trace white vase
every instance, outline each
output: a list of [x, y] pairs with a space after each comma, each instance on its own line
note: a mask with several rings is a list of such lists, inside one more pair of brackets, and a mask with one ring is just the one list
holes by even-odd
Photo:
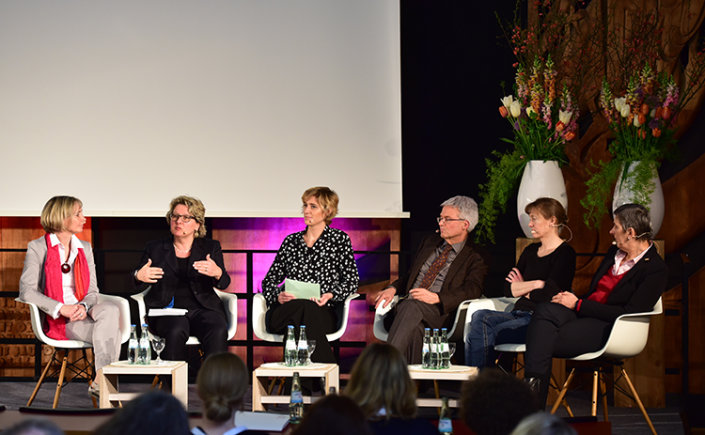
[[[662, 188], [656, 168], [653, 168], [651, 181], [654, 185], [654, 190], [650, 196], [649, 204], [643, 204], [649, 208], [649, 210], [654, 237], [658, 232], [663, 222], [665, 212], [664, 197]], [[634, 181], [628, 179], [622, 183], [623, 174], [625, 169], [624, 167], [620, 172], [614, 192], [612, 206], [613, 211], [621, 205], [635, 202], [634, 199]], [[634, 161], [626, 164], [626, 168], [628, 177], [641, 162], [639, 161]]]
[[550, 161], [532, 160], [527, 163], [524, 169], [517, 196], [517, 213], [519, 222], [526, 237], [532, 237], [529, 225], [529, 217], [524, 210], [527, 205], [532, 202], [541, 197], [548, 197], [553, 198], [560, 202], [567, 211], [568, 204], [565, 183], [562, 173], [557, 161]]

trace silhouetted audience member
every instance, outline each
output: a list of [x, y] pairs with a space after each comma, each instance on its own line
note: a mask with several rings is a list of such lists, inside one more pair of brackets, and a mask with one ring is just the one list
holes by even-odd
[[539, 411], [535, 397], [528, 385], [515, 377], [494, 369], [485, 369], [475, 378], [465, 383], [462, 390], [461, 399], [461, 414], [468, 427], [478, 435], [509, 435], [522, 419], [529, 415]]
[[577, 433], [565, 420], [547, 412], [538, 412], [524, 418], [510, 435], [576, 435]]
[[416, 387], [410, 377], [405, 359], [397, 348], [389, 344], [375, 343], [365, 348], [358, 358], [353, 367], [350, 379], [345, 390], [345, 394], [354, 400], [360, 407], [369, 423], [371, 429], [376, 435], [408, 434], [412, 433], [420, 435], [424, 434], [433, 435], [438, 433], [436, 428], [427, 420], [415, 418], [417, 413], [416, 398]]
[[235, 413], [241, 409], [244, 397], [248, 390], [249, 382], [247, 368], [244, 363], [237, 355], [225, 352], [211, 355], [205, 361], [199, 371], [196, 382], [199, 397], [203, 400], [203, 420], [202, 427], [196, 427], [191, 430], [193, 435], [242, 435], [252, 433], [244, 426], [237, 426], [235, 419]]
[[51, 421], [45, 419], [31, 418], [15, 424], [1, 432], [0, 435], [63, 435], [64, 433], [56, 424]]
[[359, 406], [351, 399], [347, 397], [332, 394], [323, 397], [314, 403], [306, 412], [303, 419], [299, 425], [292, 433], [292, 435], [372, 435], [368, 427], [363, 413]]
[[110, 419], [99, 427], [93, 434], [97, 435], [189, 435], [190, 431], [187, 415], [182, 403], [172, 395], [159, 390], [154, 390], [143, 394], [129, 402]]

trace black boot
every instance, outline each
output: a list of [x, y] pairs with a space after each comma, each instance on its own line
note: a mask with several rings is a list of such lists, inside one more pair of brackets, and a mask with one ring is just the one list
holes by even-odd
[[545, 404], [547, 391], [544, 392], [543, 381], [538, 377], [525, 377], [524, 381], [527, 385], [533, 394], [535, 400], [534, 404], [535, 404], [537, 410], [542, 410], [545, 408]]

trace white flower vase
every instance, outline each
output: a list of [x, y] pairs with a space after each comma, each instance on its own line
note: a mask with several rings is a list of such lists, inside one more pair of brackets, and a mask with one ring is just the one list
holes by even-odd
[[566, 210], [568, 204], [565, 183], [562, 173], [557, 161], [551, 161], [531, 160], [525, 166], [519, 188], [517, 198], [517, 213], [519, 222], [526, 237], [532, 237], [531, 231], [528, 225], [530, 219], [524, 210], [527, 205], [539, 198], [544, 197], [548, 197], [553, 198], [560, 202]]
[[[665, 211], [664, 196], [657, 170], [653, 167], [652, 171], [653, 175], [651, 181], [654, 186], [654, 190], [650, 196], [649, 204], [644, 204], [649, 210], [654, 237], [658, 232], [663, 222]], [[634, 186], [633, 180], [627, 180], [627, 182], [622, 182], [623, 173], [625, 169], [623, 168], [620, 172], [613, 196], [612, 209], [613, 211], [622, 205], [634, 202]], [[628, 176], [641, 162], [635, 161], [626, 164], [626, 168]]]

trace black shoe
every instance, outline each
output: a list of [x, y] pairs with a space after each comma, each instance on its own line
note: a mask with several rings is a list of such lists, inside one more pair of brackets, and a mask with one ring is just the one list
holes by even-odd
[[536, 395], [538, 396], [540, 393], [541, 382], [540, 378], [536, 377], [526, 377], [525, 379], [524, 377], [524, 382], [528, 385], [530, 390]]

